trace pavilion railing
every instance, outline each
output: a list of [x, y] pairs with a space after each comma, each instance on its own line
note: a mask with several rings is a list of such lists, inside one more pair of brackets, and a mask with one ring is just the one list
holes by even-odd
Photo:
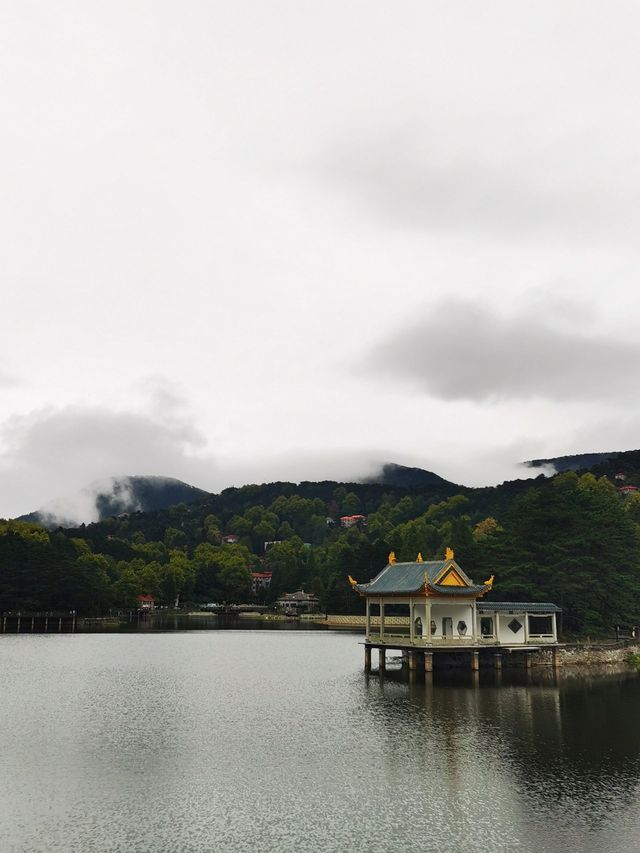
[[412, 641], [408, 632], [401, 633], [385, 631], [381, 640], [380, 632], [370, 632], [367, 638], [368, 642], [387, 644], [392, 644], [400, 642], [404, 645], [413, 645], [421, 648], [433, 646], [457, 646], [483, 645], [504, 646], [515, 645], [519, 646], [549, 644], [558, 642], [553, 634], [541, 634], [529, 635], [527, 642], [516, 642], [500, 641], [495, 635], [485, 635], [480, 637], [466, 636], [458, 636], [450, 637], [434, 636], [430, 638], [417, 636]]

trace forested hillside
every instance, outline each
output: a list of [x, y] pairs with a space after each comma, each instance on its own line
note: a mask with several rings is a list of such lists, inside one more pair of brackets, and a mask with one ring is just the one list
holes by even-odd
[[[372, 483], [274, 483], [227, 490], [190, 504], [181, 503], [162, 511], [125, 514], [89, 526], [51, 531], [19, 521], [0, 522], [0, 610], [74, 609], [87, 615], [134, 607], [137, 594], [152, 594], [160, 604], [173, 605], [178, 595], [182, 604], [216, 601], [251, 601], [251, 571], [272, 571], [274, 580], [263, 601], [272, 602], [280, 593], [301, 588], [318, 593], [324, 607], [330, 612], [358, 612], [362, 605], [347, 583], [347, 574], [366, 582], [384, 566], [392, 549], [400, 560], [413, 560], [420, 550], [425, 559], [441, 557], [449, 545], [466, 572], [479, 581], [495, 574], [495, 599], [550, 600], [564, 608], [564, 630], [579, 633], [605, 633], [615, 624], [640, 624], [640, 494], [624, 495], [602, 471], [580, 475], [569, 471], [552, 478], [510, 482], [494, 488], [464, 489], [443, 481], [429, 487], [406, 488]], [[367, 516], [348, 529], [341, 526], [341, 516]], [[626, 483], [633, 482], [636, 455], [631, 458]], [[239, 540], [231, 545], [223, 540], [230, 534]]]

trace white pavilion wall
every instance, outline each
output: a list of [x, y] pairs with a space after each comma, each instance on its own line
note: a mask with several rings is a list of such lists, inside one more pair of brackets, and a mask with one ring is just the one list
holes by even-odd
[[431, 604], [431, 618], [436, 624], [436, 631], [433, 638], [443, 638], [443, 627], [442, 623], [443, 617], [451, 617], [453, 625], [453, 637], [458, 639], [457, 625], [459, 621], [464, 621], [468, 627], [465, 636], [470, 638], [473, 634], [473, 604], [469, 602], [454, 605], [448, 604]]
[[[498, 639], [501, 644], [510, 645], [525, 644], [525, 633], [524, 629], [526, 618], [526, 614], [513, 612], [514, 613], [496, 613], [494, 617], [497, 621]], [[516, 634], [508, 626], [515, 618], [522, 626]]]

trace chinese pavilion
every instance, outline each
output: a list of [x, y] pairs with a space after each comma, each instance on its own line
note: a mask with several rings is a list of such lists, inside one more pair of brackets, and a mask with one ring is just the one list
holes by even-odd
[[[369, 583], [358, 583], [350, 577], [350, 582], [357, 593], [366, 599], [366, 633], [365, 648], [370, 662], [370, 647], [379, 648], [382, 667], [385, 648], [427, 652], [442, 651], [452, 652], [465, 650], [472, 653], [472, 667], [477, 668], [479, 650], [486, 649], [516, 651], [557, 645], [557, 618], [560, 608], [551, 603], [482, 601], [483, 597], [493, 589], [493, 576], [482, 583], [474, 583], [455, 561], [453, 551], [447, 548], [444, 561], [424, 561], [419, 553], [415, 562], [398, 562], [392, 552], [386, 567]], [[424, 669], [429, 669], [430, 653]]]

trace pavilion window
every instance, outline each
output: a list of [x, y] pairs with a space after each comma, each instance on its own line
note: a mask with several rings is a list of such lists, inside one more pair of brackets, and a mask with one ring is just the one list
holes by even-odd
[[533, 615], [529, 615], [529, 633], [533, 635], [553, 635], [552, 615], [539, 616]]
[[494, 622], [493, 617], [487, 617], [485, 616], [480, 618], [480, 631], [481, 637], [494, 637]]

